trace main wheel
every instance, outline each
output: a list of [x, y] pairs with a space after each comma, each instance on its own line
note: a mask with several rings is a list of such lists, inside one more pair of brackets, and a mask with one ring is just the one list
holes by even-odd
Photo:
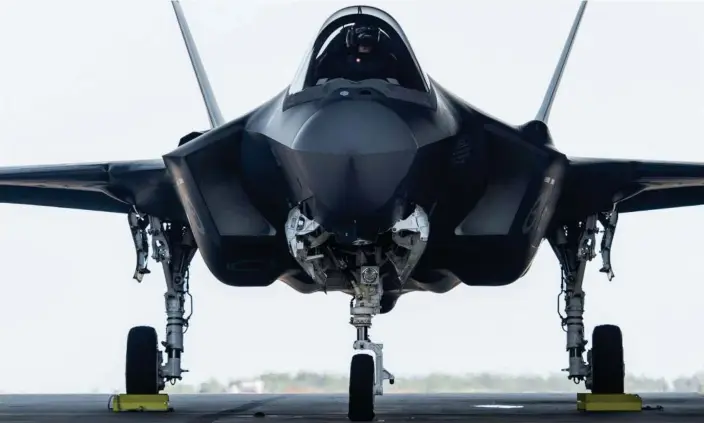
[[592, 393], [597, 394], [624, 394], [625, 369], [623, 343], [621, 330], [618, 326], [612, 325], [601, 325], [594, 328], [592, 336], [592, 349], [591, 353], [592, 375]]
[[357, 354], [352, 357], [350, 372], [349, 389], [349, 403], [348, 418], [352, 421], [371, 421], [375, 418], [374, 407], [374, 382], [375, 366], [373, 357], [366, 354]]
[[160, 364], [159, 360], [158, 339], [156, 330], [152, 327], [144, 326], [138, 326], [131, 329], [128, 334], [127, 341], [126, 359], [125, 382], [127, 394], [141, 394], [146, 395], [157, 394], [159, 391], [159, 368]]

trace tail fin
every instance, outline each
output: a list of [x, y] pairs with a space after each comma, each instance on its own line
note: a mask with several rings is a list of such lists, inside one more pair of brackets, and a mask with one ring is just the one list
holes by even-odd
[[535, 119], [546, 124], [548, 120], [551, 109], [553, 103], [568, 59], [587, 5], [587, 0], [582, 1], [568, 37], [549, 85], [540, 108]]
[[178, 0], [172, 0], [173, 7], [190, 60], [198, 82], [211, 126], [212, 129], [222, 125], [224, 121], [202, 62], [191, 34], [182, 9]]

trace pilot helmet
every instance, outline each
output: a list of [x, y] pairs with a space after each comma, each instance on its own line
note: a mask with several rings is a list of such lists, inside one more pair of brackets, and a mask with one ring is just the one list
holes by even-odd
[[360, 46], [365, 47], [372, 47], [379, 43], [381, 36], [381, 32], [379, 28], [368, 26], [360, 26], [354, 25], [349, 27], [346, 34], [346, 46], [349, 48], [356, 48]]

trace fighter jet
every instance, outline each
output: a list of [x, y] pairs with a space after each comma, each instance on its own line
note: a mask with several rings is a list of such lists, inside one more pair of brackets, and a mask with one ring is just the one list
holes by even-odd
[[373, 316], [391, 311], [401, 295], [415, 291], [445, 293], [462, 283], [474, 286], [507, 286], [525, 275], [543, 240], [547, 240], [561, 264], [560, 292], [565, 302], [561, 324], [567, 335], [568, 377], [596, 393], [623, 393], [624, 363], [620, 328], [610, 325], [596, 326], [587, 358], [583, 323], [585, 266], [596, 256], [596, 236], [601, 235], [602, 271], [612, 278], [610, 253], [619, 214], [704, 204], [704, 164], [653, 162], [568, 157], [556, 148], [547, 125], [551, 107], [588, 2], [582, 2], [536, 117], [521, 126], [510, 125], [469, 104], [425, 73], [399, 23], [382, 9], [365, 6], [346, 7], [334, 13], [323, 24], [290, 84], [273, 98], [232, 121], [224, 121], [178, 0], [172, 3], [212, 128], [184, 135], [162, 158], [121, 162], [0, 168], [0, 202], [121, 213], [127, 217], [137, 256], [134, 278], [139, 282], [148, 272], [149, 253], [163, 268], [166, 281], [166, 331], [162, 353], [155, 328], [142, 326], [131, 329], [127, 340], [125, 381], [127, 394], [155, 394], [182, 376], [183, 333], [188, 324], [189, 266], [197, 250], [216, 279], [233, 287], [266, 287], [279, 280], [301, 293], [344, 291], [351, 296], [351, 324], [358, 330], [350, 369], [349, 418], [357, 422], [373, 419], [375, 396], [383, 394], [383, 381], [394, 382], [394, 376], [384, 368], [381, 345], [368, 338]]

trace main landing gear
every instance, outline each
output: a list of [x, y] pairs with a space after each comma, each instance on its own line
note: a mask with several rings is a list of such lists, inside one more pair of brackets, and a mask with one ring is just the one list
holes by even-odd
[[[182, 378], [181, 374], [187, 371], [181, 368], [181, 356], [184, 350], [183, 339], [190, 316], [186, 316], [185, 304], [187, 298], [192, 299], [189, 293], [188, 279], [189, 267], [197, 249], [192, 233], [188, 227], [160, 221], [158, 218], [147, 216], [134, 211], [127, 215], [137, 254], [137, 263], [134, 278], [141, 283], [143, 275], [150, 273], [147, 267], [149, 248], [148, 236], [151, 235], [154, 259], [162, 264], [166, 282], [165, 305], [167, 318], [165, 340], [162, 344], [164, 351], [159, 350], [157, 333], [154, 328], [145, 326], [134, 327], [128, 332], [126, 359], [125, 382], [127, 394], [153, 395], [164, 389], [167, 381], [173, 384]], [[165, 354], [166, 362], [162, 364]]]
[[369, 338], [369, 330], [372, 325], [372, 317], [381, 311], [381, 300], [383, 292], [383, 287], [378, 266], [362, 266], [354, 284], [354, 297], [351, 302], [350, 311], [352, 316], [349, 322], [357, 329], [357, 338], [352, 347], [358, 351], [371, 351], [374, 356], [362, 353], [355, 354], [352, 359], [350, 370], [348, 418], [352, 421], [370, 421], [374, 419], [374, 401], [376, 395], [383, 395], [383, 381], [388, 380], [393, 385], [395, 377], [383, 367], [383, 344], [372, 343]]
[[583, 288], [583, 279], [587, 264], [595, 257], [596, 234], [600, 232], [597, 226], [597, 220], [604, 227], [601, 248], [603, 265], [600, 271], [607, 274], [610, 281], [614, 276], [611, 267], [610, 252], [618, 216], [616, 210], [591, 216], [586, 220], [562, 226], [549, 240], [562, 268], [562, 282], [561, 297], [564, 297], [565, 315], [560, 314], [563, 329], [567, 335], [566, 347], [569, 357], [568, 378], [576, 383], [585, 382], [585, 387], [595, 394], [624, 394], [625, 368], [621, 328], [613, 325], [603, 325], [595, 327], [592, 336], [592, 348], [587, 354], [587, 363], [583, 358], [587, 343], [584, 334], [583, 318], [585, 294]]

